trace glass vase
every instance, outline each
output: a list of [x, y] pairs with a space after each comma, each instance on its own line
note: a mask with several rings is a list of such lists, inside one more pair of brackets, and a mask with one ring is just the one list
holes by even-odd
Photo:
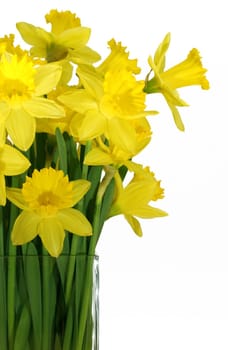
[[22, 256], [16, 256], [0, 257], [0, 350], [98, 350], [99, 344], [98, 330], [99, 312], [99, 265], [97, 256], [81, 255], [64, 255], [54, 259], [48, 255], [38, 256], [26, 255]]

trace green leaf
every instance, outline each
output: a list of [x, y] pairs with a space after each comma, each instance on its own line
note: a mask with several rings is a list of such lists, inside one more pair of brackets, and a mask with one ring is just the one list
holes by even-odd
[[76, 283], [76, 287], [75, 310], [76, 314], [79, 315], [79, 322], [77, 326], [74, 330], [73, 349], [88, 349], [84, 345], [86, 338], [91, 336], [92, 332], [91, 323], [88, 324], [88, 319], [90, 322], [91, 310], [91, 306], [93, 282], [93, 270], [94, 256], [82, 256], [77, 258]]
[[73, 315], [74, 309], [70, 306], [72, 306], [70, 302], [69, 308], [68, 306], [66, 317], [65, 332], [63, 336], [63, 350], [73, 349], [73, 347], [71, 347], [72, 340], [73, 326], [75, 315]]
[[31, 325], [31, 319], [28, 306], [26, 303], [23, 307], [16, 332], [14, 347], [13, 349], [16, 350], [22, 350], [26, 349], [29, 336], [30, 329]]
[[39, 258], [37, 254], [37, 251], [33, 243], [28, 244], [27, 253], [29, 255], [24, 257], [24, 263], [25, 281], [27, 288], [28, 295], [31, 314], [33, 326], [34, 344], [36, 344], [36, 349], [39, 350], [41, 349], [42, 331], [42, 283], [41, 278]]
[[96, 193], [101, 180], [102, 168], [102, 166], [94, 166], [89, 169], [88, 177], [88, 181], [92, 182], [91, 183], [91, 186], [89, 190], [84, 197], [84, 203], [85, 209], [88, 219], [92, 222], [94, 212], [94, 208], [96, 199]]
[[42, 292], [43, 290], [42, 299], [42, 318], [43, 322], [42, 343], [42, 350], [51, 350], [51, 341], [52, 341], [51, 337], [53, 329], [53, 325], [55, 318], [55, 312], [57, 304], [56, 302], [57, 288], [57, 284], [55, 280], [54, 271], [55, 259], [47, 255], [43, 255], [41, 263], [42, 265]]
[[[59, 274], [62, 287], [64, 288], [65, 284], [66, 284], [67, 274], [69, 262], [70, 257], [67, 255], [65, 255], [64, 253], [60, 255], [56, 260], [57, 265]], [[66, 240], [68, 237], [65, 238], [65, 239]]]
[[63, 170], [63, 171], [66, 176], [67, 172], [67, 150], [65, 141], [63, 136], [59, 128], [56, 128], [56, 138], [58, 150], [60, 163], [60, 169]]
[[6, 299], [6, 270], [7, 272], [6, 265], [5, 267], [6, 261], [4, 255], [4, 216], [3, 209], [4, 208], [0, 207], [0, 284], [1, 288], [0, 295], [0, 333], [1, 345], [3, 349], [7, 349], [7, 309], [6, 304], [7, 306]]
[[100, 232], [106, 219], [107, 221], [108, 216], [113, 200], [114, 193], [115, 187], [115, 183], [114, 179], [112, 179], [105, 192], [103, 198], [101, 207], [100, 218]]
[[47, 151], [46, 146], [47, 148], [47, 134], [45, 133], [36, 133], [36, 144], [34, 144], [35, 150], [33, 151], [34, 153], [34, 168], [36, 168], [38, 170], [43, 169], [41, 168], [45, 167], [46, 159], [46, 155]]
[[7, 349], [7, 322], [6, 293], [6, 276], [5, 261], [5, 257], [0, 256], [0, 284], [1, 288], [0, 295], [0, 334], [1, 346], [3, 349]]
[[68, 163], [68, 173], [70, 181], [81, 178], [81, 165], [79, 160], [75, 142], [73, 138], [74, 137], [69, 137], [69, 135], [67, 135], [66, 138], [67, 155]]

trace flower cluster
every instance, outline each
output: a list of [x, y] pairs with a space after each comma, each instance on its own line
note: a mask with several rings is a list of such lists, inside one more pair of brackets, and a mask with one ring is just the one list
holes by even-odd
[[[32, 47], [28, 51], [14, 44], [14, 35], [11, 34], [0, 39], [0, 203], [3, 216], [1, 225], [3, 232], [0, 243], [0, 254], [9, 254], [23, 248], [28, 242], [33, 242], [37, 252], [45, 248], [52, 257], [57, 257], [62, 253], [88, 252], [93, 254], [105, 220], [117, 215], [123, 215], [137, 235], [142, 236], [142, 229], [138, 218], [152, 218], [166, 216], [166, 212], [153, 206], [153, 202], [163, 198], [164, 192], [154, 174], [147, 165], [138, 164], [132, 159], [150, 143], [152, 133], [149, 117], [158, 112], [147, 109], [146, 100], [148, 94], [161, 93], [170, 107], [176, 126], [181, 130], [185, 130], [177, 107], [188, 105], [180, 97], [177, 89], [190, 85], [199, 85], [204, 89], [209, 89], [209, 84], [197, 49], [192, 49], [184, 61], [165, 71], [165, 59], [170, 41], [170, 34], [167, 34], [153, 56], [148, 57], [148, 73], [145, 79], [139, 78], [141, 70], [136, 59], [131, 59], [126, 47], [112, 39], [108, 42], [110, 53], [104, 59], [88, 45], [91, 29], [81, 25], [81, 20], [74, 14], [69, 11], [52, 10], [45, 17], [47, 23], [51, 25], [50, 31], [29, 23], [21, 22], [17, 23], [17, 28], [24, 41]], [[128, 182], [127, 172], [132, 175]]]

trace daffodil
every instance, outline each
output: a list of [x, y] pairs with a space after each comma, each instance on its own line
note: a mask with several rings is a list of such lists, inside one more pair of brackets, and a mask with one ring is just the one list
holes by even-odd
[[141, 69], [137, 66], [137, 59], [130, 59], [129, 56], [129, 52], [126, 52], [126, 47], [122, 46], [121, 42], [117, 42], [113, 39], [111, 39], [108, 43], [111, 51], [109, 55], [107, 57], [97, 68], [97, 69], [100, 73], [105, 74], [107, 71], [117, 67], [125, 68], [130, 71], [136, 74], [140, 73]]
[[52, 25], [51, 33], [41, 28], [28, 23], [22, 22], [17, 23], [17, 28], [25, 42], [32, 45], [31, 52], [32, 56], [45, 58], [49, 62], [61, 61], [66, 59], [78, 64], [79, 63], [93, 63], [100, 59], [100, 56], [93, 50], [86, 45], [89, 39], [91, 31], [90, 28], [84, 27], [81, 26], [80, 19], [74, 14], [69, 11], [63, 11], [51, 10], [49, 14], [46, 15], [46, 21]]
[[176, 126], [182, 131], [184, 130], [184, 125], [182, 121], [178, 110], [176, 106], [187, 106], [188, 104], [181, 99], [176, 89], [187, 86], [198, 85], [203, 89], [209, 89], [209, 83], [205, 75], [207, 71], [202, 65], [199, 51], [195, 48], [192, 49], [185, 60], [165, 71], [165, 55], [170, 43], [170, 34], [168, 33], [156, 51], [154, 58], [149, 55], [148, 62], [154, 74], [154, 77], [149, 80], [149, 75], [145, 86], [144, 91], [148, 93], [155, 93], [157, 92], [162, 93], [166, 100], [168, 105], [171, 109]]
[[[122, 149], [118, 144], [118, 146], [108, 139], [108, 144], [104, 143], [101, 137], [98, 137], [93, 145], [91, 150], [87, 153], [84, 160], [84, 164], [91, 165], [113, 165], [118, 168], [124, 164], [127, 168], [129, 164], [129, 160], [139, 153], [149, 142], [151, 138], [151, 132], [150, 125], [146, 118], [134, 119], [136, 120], [129, 121], [135, 130], [135, 135], [134, 139], [136, 143], [134, 147], [135, 153]], [[72, 121], [73, 124], [73, 118]]]
[[77, 235], [84, 236], [88, 236], [92, 234], [92, 229], [91, 225], [84, 215], [78, 210], [72, 207], [83, 197], [90, 187], [90, 181], [82, 180], [69, 181], [68, 176], [64, 176], [64, 173], [60, 170], [56, 170], [52, 168], [44, 168], [39, 171], [35, 169], [31, 177], [27, 177], [22, 189], [12, 188], [7, 188], [7, 198], [17, 206], [23, 210], [16, 220], [13, 228], [11, 237], [14, 245], [21, 245], [33, 240], [39, 234], [43, 244], [51, 256], [57, 257], [62, 252], [65, 235], [65, 230]]
[[99, 136], [103, 135], [120, 148], [127, 152], [136, 153], [135, 145], [137, 144], [137, 134], [134, 127], [130, 122], [137, 119], [144, 118], [148, 115], [156, 113], [152, 111], [146, 111], [145, 99], [146, 95], [143, 91], [144, 82], [136, 79], [133, 73], [124, 68], [118, 67], [105, 73], [104, 79], [93, 67], [78, 67], [77, 73], [84, 88], [82, 89], [78, 88], [59, 96], [58, 100], [65, 105], [83, 116], [78, 124], [76, 133], [80, 136], [81, 141], [91, 140]]
[[0, 205], [5, 205], [6, 203], [5, 177], [6, 176], [12, 176], [20, 174], [24, 172], [28, 169], [30, 165], [30, 161], [20, 152], [10, 145], [4, 144], [0, 149]]
[[96, 166], [97, 165], [113, 165], [118, 168], [122, 165], [128, 164], [127, 163], [127, 162], [131, 157], [132, 156], [130, 152], [126, 152], [114, 145], [112, 143], [108, 145], [104, 144], [102, 140], [99, 138], [96, 140], [98, 141], [96, 146], [93, 146], [91, 150], [87, 153], [84, 160], [84, 164]]
[[117, 172], [115, 175], [116, 189], [116, 195], [110, 211], [109, 216], [110, 217], [122, 214], [130, 225], [133, 230], [138, 236], [142, 236], [142, 229], [140, 224], [136, 217], [143, 218], [149, 218], [162, 217], [168, 214], [162, 210], [149, 205], [150, 201], [155, 201], [158, 199], [163, 198], [163, 190], [160, 186], [160, 181], [157, 181], [153, 173], [147, 168], [143, 168], [136, 164], [132, 164], [132, 169], [134, 168], [137, 172], [133, 178], [125, 188]]
[[42, 66], [36, 67], [28, 55], [19, 56], [5, 52], [0, 59], [0, 147], [5, 141], [6, 131], [15, 145], [22, 150], [27, 150], [31, 145], [35, 137], [36, 123], [36, 118], [59, 118], [64, 116], [65, 112], [63, 108], [53, 101], [43, 97], [43, 96], [51, 91], [57, 84], [61, 74], [61, 66], [54, 64], [47, 64]]

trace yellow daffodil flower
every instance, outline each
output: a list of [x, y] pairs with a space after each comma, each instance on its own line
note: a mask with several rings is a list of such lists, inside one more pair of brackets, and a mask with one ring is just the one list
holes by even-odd
[[100, 73], [105, 74], [107, 71], [117, 67], [125, 68], [130, 71], [136, 74], [140, 73], [141, 69], [137, 66], [137, 59], [129, 59], [129, 54], [130, 53], [126, 52], [126, 47], [122, 46], [121, 42], [115, 43], [117, 42], [113, 39], [112, 39], [108, 42], [111, 52], [108, 56], [97, 68], [97, 69]]
[[79, 210], [72, 208], [83, 197], [90, 187], [90, 181], [82, 180], [69, 181], [67, 176], [60, 170], [56, 170], [51, 168], [44, 168], [39, 171], [34, 170], [31, 178], [27, 177], [22, 189], [12, 188], [7, 188], [7, 198], [17, 206], [23, 210], [16, 220], [12, 232], [12, 241], [14, 245], [20, 245], [33, 240], [39, 234], [43, 244], [51, 256], [58, 257], [62, 250], [65, 234], [65, 230], [77, 235], [88, 236], [92, 234], [92, 229], [91, 225], [84, 215]]
[[106, 145], [98, 138], [97, 141], [99, 140], [98, 145], [93, 147], [92, 148], [86, 155], [84, 160], [84, 164], [96, 166], [97, 165], [113, 165], [118, 168], [120, 166], [126, 163], [132, 157], [131, 153], [123, 151], [123, 150], [112, 144]]
[[150, 125], [146, 118], [136, 119], [128, 122], [131, 123], [135, 130], [136, 135], [134, 139], [135, 139], [136, 143], [134, 149], [137, 151], [134, 153], [124, 150], [115, 144], [110, 141], [106, 145], [102, 140], [102, 138], [98, 137], [92, 148], [86, 155], [84, 160], [84, 164], [91, 165], [113, 165], [118, 168], [122, 165], [128, 166], [128, 161], [141, 151], [149, 142], [151, 138], [151, 134]]
[[0, 63], [0, 147], [5, 143], [5, 129], [15, 145], [22, 150], [27, 150], [31, 145], [35, 137], [36, 123], [35, 118], [59, 118], [64, 116], [65, 112], [63, 108], [53, 101], [49, 100], [43, 96], [52, 90], [57, 84], [61, 74], [61, 67], [56, 64], [48, 64], [38, 67], [35, 66], [29, 56], [25, 55], [19, 58], [16, 54], [13, 55], [6, 52], [1, 56]]
[[69, 11], [64, 11], [60, 12], [56, 10], [51, 10], [49, 14], [46, 15], [46, 19], [47, 23], [51, 23], [52, 26], [51, 33], [41, 28], [28, 23], [22, 22], [17, 23], [17, 28], [25, 42], [32, 45], [31, 52], [32, 56], [45, 58], [49, 62], [60, 61], [66, 59], [78, 64], [79, 63], [92, 63], [97, 61], [100, 59], [100, 55], [91, 49], [86, 45], [89, 39], [91, 30], [89, 28], [80, 26], [80, 19], [74, 14]]
[[124, 189], [122, 182], [117, 172], [115, 175], [115, 178], [117, 190], [116, 191], [116, 196], [112, 205], [109, 217], [117, 215], [123, 214], [128, 223], [129, 223], [133, 230], [138, 236], [142, 236], [142, 231], [141, 226], [139, 222], [135, 217], [145, 218], [149, 218], [162, 217], [167, 215], [167, 213], [160, 209], [153, 207], [148, 204], [150, 201], [154, 201], [158, 199], [163, 198], [163, 190], [160, 186], [160, 181], [156, 180], [153, 173], [147, 168], [144, 169], [138, 165], [133, 165], [132, 169], [133, 168], [137, 169], [137, 173], [130, 182]]
[[20, 174], [24, 172], [28, 169], [30, 165], [30, 161], [21, 153], [13, 147], [9, 145], [5, 144], [0, 149], [0, 205], [4, 206], [6, 203], [5, 177], [6, 176], [12, 176]]
[[176, 106], [187, 106], [187, 103], [181, 99], [176, 89], [187, 86], [200, 85], [202, 89], [209, 89], [209, 83], [205, 75], [207, 70], [202, 67], [201, 58], [197, 49], [192, 49], [185, 60], [169, 69], [165, 71], [165, 55], [170, 43], [170, 34], [168, 33], [156, 51], [154, 59], [149, 55], [148, 62], [153, 72], [154, 72], [154, 76], [151, 80], [147, 79], [144, 91], [148, 93], [154, 93], [158, 92], [163, 94], [172, 112], [175, 123], [179, 130], [184, 131], [184, 125], [182, 121], [178, 110]]
[[99, 136], [103, 135], [115, 145], [126, 152], [134, 153], [138, 151], [135, 149], [137, 135], [135, 131], [134, 125], [129, 122], [140, 118], [144, 118], [150, 114], [154, 114], [155, 112], [145, 110], [145, 99], [146, 95], [143, 91], [144, 81], [137, 81], [134, 75], [130, 71], [116, 67], [116, 70], [106, 72], [104, 79], [93, 67], [84, 66], [77, 70], [81, 82], [84, 87], [83, 89], [76, 89], [59, 96], [58, 100], [84, 117], [80, 119], [80, 123], [76, 132], [82, 141], [91, 140]]

